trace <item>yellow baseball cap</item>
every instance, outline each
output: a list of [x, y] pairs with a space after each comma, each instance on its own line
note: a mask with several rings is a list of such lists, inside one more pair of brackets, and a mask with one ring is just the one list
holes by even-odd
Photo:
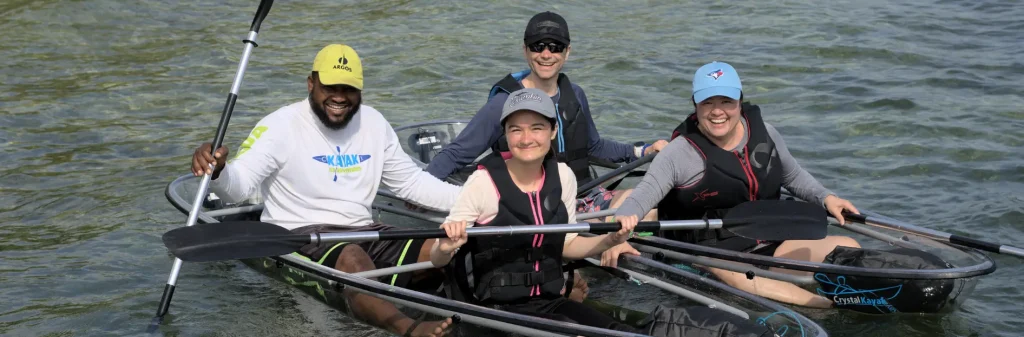
[[319, 81], [324, 85], [333, 85], [342, 84], [351, 86], [361, 90], [363, 89], [363, 73], [360, 58], [353, 48], [342, 44], [330, 44], [319, 51], [314, 60], [312, 70], [318, 73]]

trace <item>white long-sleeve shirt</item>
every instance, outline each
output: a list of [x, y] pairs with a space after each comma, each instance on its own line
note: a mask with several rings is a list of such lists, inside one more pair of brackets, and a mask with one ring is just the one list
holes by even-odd
[[260, 120], [239, 150], [210, 185], [210, 190], [227, 202], [238, 202], [249, 198], [259, 191], [265, 206], [260, 220], [290, 229], [316, 224], [326, 224], [355, 227], [372, 223], [370, 207], [381, 183], [401, 198], [438, 211], [449, 212], [459, 193], [460, 187], [442, 181], [421, 170], [402, 149], [396, 134], [382, 114], [372, 107], [364, 104], [346, 127], [336, 131], [326, 128], [313, 113], [307, 99], [281, 108]]

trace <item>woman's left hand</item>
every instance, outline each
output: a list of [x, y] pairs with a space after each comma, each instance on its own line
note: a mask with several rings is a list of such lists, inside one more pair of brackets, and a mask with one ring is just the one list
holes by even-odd
[[619, 223], [621, 227], [617, 232], [607, 234], [614, 244], [619, 244], [624, 242], [629, 239], [631, 235], [633, 230], [638, 223], [638, 217], [635, 215], [631, 215], [629, 216], [617, 217]]
[[664, 140], [658, 140], [652, 144], [645, 150], [643, 154], [644, 156], [649, 155], [653, 153], [660, 152], [664, 147], [668, 145], [668, 142]]
[[841, 213], [845, 210], [855, 214], [860, 214], [859, 212], [850, 201], [838, 197], [831, 194], [824, 199], [824, 204], [827, 211], [837, 219], [840, 225], [845, 225], [845, 220]]
[[601, 266], [611, 267], [613, 268], [617, 267], [618, 258], [622, 254], [629, 254], [639, 256], [642, 254], [638, 251], [627, 242], [624, 242], [610, 248], [602, 253]]

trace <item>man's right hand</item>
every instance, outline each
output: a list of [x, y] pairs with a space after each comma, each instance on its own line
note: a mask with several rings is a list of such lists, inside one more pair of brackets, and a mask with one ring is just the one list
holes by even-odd
[[[201, 176], [205, 174], [209, 174], [214, 175], [210, 178], [215, 178], [220, 172], [224, 168], [229, 151], [226, 147], [222, 146], [218, 149], [215, 155], [211, 155], [212, 143], [204, 143], [195, 150], [192, 163], [192, 171], [195, 176]], [[216, 168], [211, 171], [210, 164], [216, 162]]]

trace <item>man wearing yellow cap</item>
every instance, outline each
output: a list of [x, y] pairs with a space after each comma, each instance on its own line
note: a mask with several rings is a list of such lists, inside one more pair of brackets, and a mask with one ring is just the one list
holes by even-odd
[[[435, 178], [418, 167], [401, 148], [397, 135], [380, 112], [370, 106], [362, 104], [363, 76], [361, 60], [351, 47], [339, 44], [325, 46], [316, 56], [311, 73], [307, 79], [308, 95], [306, 99], [283, 107], [260, 120], [240, 148], [237, 155], [226, 164], [227, 147], [218, 148], [216, 156], [210, 156], [211, 143], [202, 144], [194, 153], [192, 167], [194, 175], [213, 173], [210, 190], [227, 203], [241, 202], [259, 192], [265, 205], [260, 221], [273, 223], [298, 233], [390, 230], [392, 226], [372, 222], [370, 206], [381, 182], [400, 197], [423, 207], [447, 213], [455, 201], [460, 188]], [[429, 260], [430, 247], [421, 240], [388, 240], [351, 244], [308, 245], [300, 249], [301, 255], [326, 266], [351, 273]], [[421, 323], [403, 315], [390, 303], [368, 295], [346, 292], [356, 317], [395, 333], [410, 336], [441, 336], [447, 334], [451, 320]], [[440, 281], [438, 269], [385, 276], [380, 281], [407, 288], [432, 287], [436, 289]], [[210, 163], [216, 163], [216, 167], [210, 171]]]

